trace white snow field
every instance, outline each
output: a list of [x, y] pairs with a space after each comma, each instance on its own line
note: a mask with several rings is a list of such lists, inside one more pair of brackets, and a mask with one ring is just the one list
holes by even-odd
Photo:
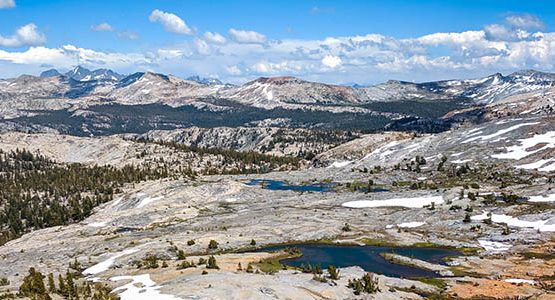
[[109, 269], [114, 263], [116, 259], [121, 257], [135, 253], [139, 251], [139, 249], [137, 248], [131, 248], [117, 253], [113, 255], [107, 259], [90, 267], [83, 271], [83, 274], [97, 274], [105, 271]]
[[110, 278], [111, 281], [130, 280], [132, 281], [120, 287], [113, 290], [114, 293], [119, 293], [121, 300], [178, 300], [182, 298], [167, 294], [163, 294], [158, 290], [162, 287], [158, 285], [151, 279], [149, 274], [141, 274], [143, 275], [127, 276], [119, 276]]
[[481, 247], [490, 252], [501, 252], [508, 251], [512, 246], [512, 245], [504, 243], [486, 240], [478, 240], [479, 243]]
[[[506, 215], [491, 214], [491, 221], [495, 223], [504, 223], [511, 227], [515, 227], [532, 228], [541, 232], [548, 232], [555, 231], [555, 224], [547, 224], [549, 220], [529, 221], [521, 220], [517, 218]], [[484, 220], [490, 217], [488, 212], [485, 212], [480, 215], [472, 216], [471, 219], [474, 220]]]

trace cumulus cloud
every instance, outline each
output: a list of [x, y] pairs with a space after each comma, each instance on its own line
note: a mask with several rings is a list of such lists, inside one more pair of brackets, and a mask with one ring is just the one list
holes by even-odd
[[[164, 48], [127, 53], [105, 52], [68, 45], [57, 48], [34, 47], [18, 52], [0, 51], [0, 77], [14, 69], [13, 64], [22, 64], [21, 70], [30, 70], [26, 67], [47, 64], [62, 68], [69, 68], [78, 62], [91, 67], [108, 67], [124, 72], [133, 72], [146, 69], [186, 76], [193, 74], [216, 75], [227, 82], [240, 83], [258, 76], [292, 75], [311, 80], [342, 83], [348, 82], [371, 83], [392, 79], [415, 81], [424, 81], [460, 77], [476, 77], [498, 72], [508, 72], [520, 69], [537, 68], [546, 71], [555, 71], [555, 32], [532, 31], [507, 23], [489, 25], [480, 30], [456, 32], [440, 32], [409, 38], [400, 39], [379, 34], [371, 34], [352, 36], [335, 36], [322, 39], [299, 39], [269, 40], [263, 34], [252, 31], [230, 29], [228, 39], [215, 32], [207, 32], [190, 40], [186, 40]], [[24, 38], [8, 37], [9, 43]]]
[[182, 19], [178, 16], [172, 13], [165, 12], [157, 9], [155, 9], [148, 18], [152, 22], [157, 22], [161, 23], [166, 31], [179, 34], [184, 34], [189, 35], [193, 34], [193, 32]]
[[204, 35], [203, 34], [205, 40], [209, 42], [219, 44], [223, 44], [227, 41], [225, 37], [220, 34], [216, 32], [205, 32]]
[[544, 28], [544, 23], [536, 16], [529, 14], [521, 14], [519, 15], [510, 15], [506, 17], [506, 23], [515, 28], [530, 29], [540, 29]]
[[331, 68], [335, 68], [341, 65], [342, 63], [342, 61], [340, 57], [332, 55], [326, 55], [321, 61], [324, 66]]
[[114, 31], [114, 28], [108, 23], [104, 22], [104, 23], [97, 24], [92, 26], [91, 29], [91, 30], [100, 32], [105, 31]]
[[262, 34], [255, 31], [243, 30], [239, 30], [232, 28], [230, 29], [229, 30], [229, 34], [232, 40], [238, 43], [243, 43], [262, 44], [266, 42], [267, 40], [266, 36]]
[[198, 54], [205, 55], [209, 55], [211, 52], [211, 48], [204, 40], [197, 38], [194, 41], [194, 45], [196, 50]]
[[16, 5], [15, 1], [13, 0], [0, 0], [0, 9], [5, 9], [14, 8]]
[[40, 45], [45, 43], [46, 39], [45, 35], [38, 31], [37, 25], [31, 23], [21, 27], [17, 29], [15, 34], [9, 37], [5, 37], [0, 35], [0, 46], [5, 47], [14, 47], [14, 48], [26, 46], [33, 46]]

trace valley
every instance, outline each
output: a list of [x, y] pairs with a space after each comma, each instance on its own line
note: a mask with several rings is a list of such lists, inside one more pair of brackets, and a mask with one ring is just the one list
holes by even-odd
[[[196, 77], [189, 80], [150, 72], [126, 76], [107, 70], [91, 71], [81, 68], [66, 74], [50, 71], [40, 77], [28, 76], [0, 81], [0, 233], [0, 299], [39, 298], [47, 294], [53, 299], [450, 299], [553, 299], [555, 295], [555, 114], [554, 74], [526, 70], [508, 75], [495, 74], [484, 78], [418, 83], [391, 81], [370, 87], [350, 87], [316, 83], [290, 77], [261, 78], [239, 86]], [[43, 283], [43, 291], [25, 287]]]

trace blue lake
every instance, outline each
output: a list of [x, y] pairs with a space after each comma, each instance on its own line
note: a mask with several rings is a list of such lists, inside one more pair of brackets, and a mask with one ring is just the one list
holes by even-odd
[[[303, 184], [291, 184], [285, 181], [265, 179], [252, 179], [246, 183], [247, 185], [254, 186], [258, 185], [266, 189], [273, 190], [288, 190], [300, 192], [334, 192], [339, 185], [338, 183], [330, 182], [315, 182]], [[358, 186], [353, 189], [357, 192], [361, 192], [368, 193], [369, 191], [368, 187], [364, 186]], [[389, 190], [383, 188], [373, 187], [370, 192], [384, 192]]]
[[273, 251], [292, 247], [297, 248], [302, 252], [302, 257], [286, 259], [280, 261], [284, 264], [296, 267], [300, 267], [303, 264], [319, 265], [324, 269], [331, 265], [338, 267], [360, 266], [366, 271], [381, 274], [392, 277], [412, 278], [417, 277], [442, 277], [434, 272], [413, 267], [395, 264], [388, 261], [381, 256], [380, 253], [392, 252], [398, 254], [437, 264], [445, 264], [444, 259], [448, 257], [460, 256], [462, 254], [457, 251], [448, 249], [430, 248], [402, 247], [364, 246], [309, 244], [296, 244], [298, 245], [276, 246], [261, 249], [257, 251]]
[[304, 184], [300, 185], [290, 184], [284, 181], [273, 180], [261, 179], [253, 179], [245, 184], [253, 186], [259, 185], [266, 189], [273, 190], [288, 190], [302, 192], [329, 192], [333, 190], [338, 184], [332, 183], [320, 183], [322, 182]]

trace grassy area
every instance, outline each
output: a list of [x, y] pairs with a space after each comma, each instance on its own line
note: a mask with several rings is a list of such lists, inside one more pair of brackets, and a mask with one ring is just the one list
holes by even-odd
[[474, 272], [468, 271], [468, 268], [463, 266], [453, 266], [449, 268], [452, 273], [453, 273], [455, 277], [462, 277], [466, 276], [478, 278], [482, 278], [483, 276], [484, 275]]
[[480, 248], [472, 247], [455, 247], [444, 245], [437, 244], [429, 242], [420, 242], [418, 243], [412, 244], [411, 247], [424, 248], [433, 248], [448, 249], [455, 250], [467, 256], [474, 255], [478, 254], [481, 249]]
[[437, 287], [442, 290], [446, 288], [447, 286], [447, 284], [442, 280], [437, 278], [425, 277], [416, 277], [418, 278], [414, 278], [414, 279], [424, 283], [427, 284]]
[[551, 260], [555, 259], [555, 254], [551, 253], [535, 252], [524, 252], [519, 254], [525, 258], [526, 259], [532, 259], [537, 258], [535, 259]]
[[366, 245], [371, 246], [375, 246], [394, 247], [399, 247], [397, 246], [399, 245], [394, 242], [382, 239], [368, 238], [363, 238], [359, 240], [359, 241]]
[[276, 256], [265, 259], [260, 260], [259, 262], [254, 264], [261, 272], [269, 274], [273, 274], [278, 272], [278, 271], [287, 269], [288, 267], [280, 262], [284, 259], [299, 257], [302, 256], [302, 252], [300, 250], [293, 248], [290, 249], [284, 249], [281, 254]]

